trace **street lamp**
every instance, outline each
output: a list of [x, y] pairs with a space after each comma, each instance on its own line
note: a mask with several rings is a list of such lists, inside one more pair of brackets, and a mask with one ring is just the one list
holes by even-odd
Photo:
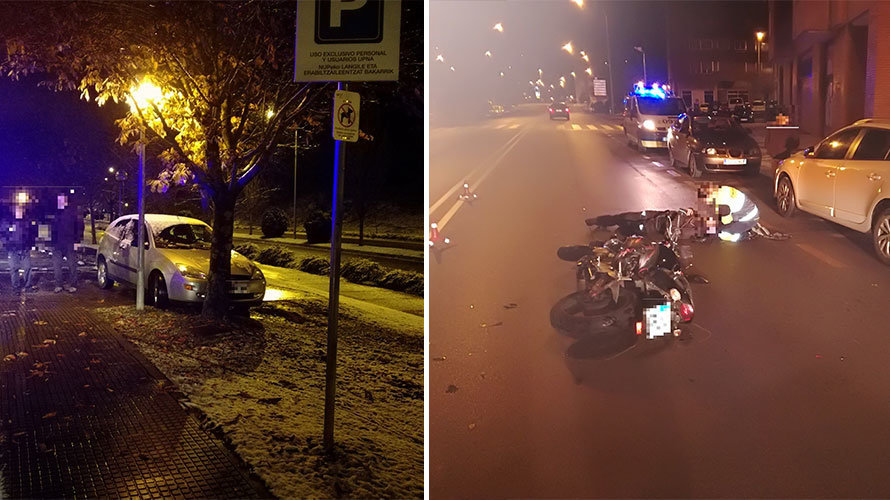
[[765, 36], [765, 32], [759, 31], [754, 35], [756, 35], [757, 45], [757, 70], [759, 74], [761, 71], [761, 50], [762, 42]]
[[[145, 226], [144, 215], [144, 186], [145, 182], [144, 161], [145, 150], [144, 137], [144, 127], [140, 131], [139, 158], [138, 195], [137, 256], [136, 309], [140, 311], [144, 309], [145, 278], [144, 273], [144, 260], [145, 256], [144, 239]], [[146, 109], [150, 105], [154, 105], [160, 108], [162, 104], [163, 94], [160, 88], [154, 84], [146, 76], [138, 86], [130, 90], [130, 97], [129, 102], [131, 109], [134, 113], [142, 109]]]
[[584, 0], [572, 0], [572, 2], [576, 4], [579, 8], [583, 8], [584, 4]]
[[560, 48], [570, 54], [573, 54], [574, 50], [574, 49], [570, 40], [569, 42], [568, 42]]
[[491, 59], [492, 55], [491, 51], [487, 51], [483, 54]]
[[502, 33], [504, 30], [502, 23], [498, 22], [493, 26], [493, 30], [497, 31]]
[[634, 50], [641, 53], [642, 54], [643, 74], [643, 80], [644, 82], [648, 82], [646, 70], [646, 58], [644, 49], [640, 46], [636, 46], [635, 45]]
[[442, 54], [438, 54], [436, 58], [436, 61], [445, 63], [444, 62], [444, 58]]
[[588, 67], [585, 71], [589, 76], [592, 76], [592, 68]]
[[582, 54], [582, 58], [584, 61], [589, 63], [589, 56], [586, 54]]

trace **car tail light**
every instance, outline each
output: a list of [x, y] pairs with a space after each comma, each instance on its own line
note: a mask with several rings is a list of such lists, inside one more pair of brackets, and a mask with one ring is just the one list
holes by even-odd
[[693, 320], [694, 314], [694, 309], [692, 305], [685, 303], [681, 303], [679, 312], [683, 322], [689, 322]]
[[636, 321], [635, 329], [636, 335], [641, 335], [642, 333], [642, 322], [638, 321], [637, 323]]

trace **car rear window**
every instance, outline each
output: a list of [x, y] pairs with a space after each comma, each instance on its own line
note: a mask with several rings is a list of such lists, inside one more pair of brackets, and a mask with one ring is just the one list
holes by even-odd
[[637, 100], [640, 113], [646, 115], [659, 115], [676, 116], [686, 112], [684, 102], [679, 98], [673, 98], [663, 99], [648, 97], [639, 97]]
[[853, 156], [853, 160], [883, 160], [887, 159], [890, 148], [890, 130], [872, 129], [867, 129]]

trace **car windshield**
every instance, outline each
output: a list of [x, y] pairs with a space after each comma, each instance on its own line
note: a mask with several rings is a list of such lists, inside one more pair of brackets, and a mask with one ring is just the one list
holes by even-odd
[[646, 115], [663, 115], [676, 116], [685, 112], [684, 105], [682, 99], [676, 98], [661, 99], [650, 97], [639, 97], [637, 100], [640, 113]]
[[741, 128], [734, 120], [728, 117], [718, 117], [698, 116], [694, 118], [693, 127], [694, 132], [730, 130]]
[[212, 235], [211, 231], [207, 226], [198, 224], [176, 224], [164, 228], [155, 238], [157, 248], [186, 249], [209, 249], [211, 244], [211, 239]]

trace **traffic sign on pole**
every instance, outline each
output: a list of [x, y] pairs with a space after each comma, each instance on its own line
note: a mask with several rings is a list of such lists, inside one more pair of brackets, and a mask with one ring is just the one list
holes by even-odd
[[332, 137], [336, 140], [340, 140], [350, 142], [357, 142], [359, 135], [359, 125], [360, 95], [356, 92], [352, 92], [344, 90], [337, 90], [334, 97]]
[[298, 0], [297, 5], [297, 26], [294, 80], [298, 82], [323, 81], [397, 81], [399, 73], [399, 64], [401, 0]]

